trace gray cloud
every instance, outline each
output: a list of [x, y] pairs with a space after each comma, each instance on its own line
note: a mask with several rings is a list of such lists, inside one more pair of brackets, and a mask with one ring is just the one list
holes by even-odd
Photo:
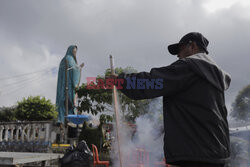
[[[27, 0], [20, 1], [16, 0], [11, 1], [5, 0], [0, 1], [0, 33], [1, 37], [0, 42], [1, 55], [0, 60], [1, 69], [0, 76], [10, 76], [58, 66], [60, 60], [65, 54], [68, 45], [75, 44], [79, 45], [78, 56], [78, 62], [84, 61], [86, 66], [83, 71], [82, 80], [85, 81], [86, 76], [95, 76], [101, 73], [109, 66], [108, 55], [112, 53], [115, 58], [115, 65], [124, 67], [132, 66], [141, 71], [148, 71], [153, 67], [164, 66], [169, 64], [177, 59], [167, 53], [167, 45], [171, 43], [176, 42], [186, 33], [192, 31], [198, 31], [203, 33], [210, 41], [209, 50], [211, 55], [223, 69], [232, 75], [232, 83], [230, 88], [227, 93], [227, 104], [229, 107], [239, 89], [250, 83], [248, 48], [250, 41], [250, 20], [248, 8], [239, 2], [234, 3], [231, 7], [218, 10], [212, 13], [207, 11], [203, 5], [210, 0], [160, 0], [156, 1], [150, 0], [76, 0], [72, 1], [66, 0], [56, 0], [52, 1], [48, 0], [39, 1]], [[56, 76], [49, 73], [42, 81], [29, 83], [29, 87], [8, 95], [0, 95], [0, 105], [9, 105], [14, 104], [16, 100], [28, 95], [32, 95], [41, 94], [55, 101], [56, 81]], [[0, 92], [4, 89], [0, 84]]]

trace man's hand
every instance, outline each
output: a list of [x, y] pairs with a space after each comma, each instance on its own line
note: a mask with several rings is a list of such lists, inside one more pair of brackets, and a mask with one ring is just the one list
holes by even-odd
[[107, 77], [115, 79], [119, 76], [116, 74], [111, 74]]
[[84, 63], [83, 62], [80, 66], [80, 68], [83, 68], [84, 67]]
[[111, 74], [109, 75], [108, 75], [104, 78], [109, 79], [110, 78], [111, 79], [115, 79], [119, 76], [116, 74]]
[[118, 76], [118, 74], [114, 74], [116, 73], [110, 75], [111, 78], [115, 78], [115, 80]]

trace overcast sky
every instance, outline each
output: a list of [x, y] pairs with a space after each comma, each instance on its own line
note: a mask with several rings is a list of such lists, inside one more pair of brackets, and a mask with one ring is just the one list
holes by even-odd
[[[167, 52], [167, 45], [178, 41], [185, 34], [192, 31], [201, 32], [210, 42], [208, 49], [212, 58], [226, 71], [231, 74], [232, 80], [230, 88], [226, 94], [226, 102], [229, 109], [239, 90], [250, 83], [250, 57], [249, 53], [250, 47], [250, 0], [244, 0], [42, 0], [38, 1], [30, 0], [0, 0], [0, 7], [0, 87], [0, 106], [11, 106], [24, 97], [39, 95], [45, 96], [55, 102], [57, 78], [57, 70], [60, 61], [65, 54], [67, 47], [72, 44], [78, 45], [78, 62], [84, 62], [85, 66], [82, 73], [82, 82], [86, 82], [86, 77], [93, 77], [104, 72], [109, 66], [109, 53], [115, 57], [115, 65], [121, 67], [131, 66], [140, 71], [149, 71], [153, 67], [167, 66], [178, 59]], [[29, 75], [22, 74], [33, 73]]]

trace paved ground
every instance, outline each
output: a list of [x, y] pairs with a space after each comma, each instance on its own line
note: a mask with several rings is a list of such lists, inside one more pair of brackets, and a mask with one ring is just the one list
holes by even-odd
[[13, 165], [29, 163], [42, 161], [53, 160], [60, 158], [64, 155], [63, 154], [45, 153], [39, 153], [15, 152], [0, 152], [0, 165]]

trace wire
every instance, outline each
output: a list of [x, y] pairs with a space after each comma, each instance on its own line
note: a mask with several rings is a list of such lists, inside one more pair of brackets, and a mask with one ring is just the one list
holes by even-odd
[[[4, 81], [0, 83], [1, 87], [3, 87], [5, 89], [6, 87], [10, 87], [19, 85], [25, 82], [29, 82], [29, 80], [33, 80], [34, 77], [38, 77], [44, 74], [46, 74], [49, 72], [42, 72], [44, 73], [35, 74], [35, 76], [30, 76], [32, 75], [24, 77], [23, 77], [17, 80], [16, 78], [13, 82], [4, 82]], [[12, 81], [11, 79], [10, 81]]]
[[0, 82], [2, 80], [6, 80], [15, 78], [19, 78], [20, 77], [29, 75], [38, 73], [46, 71], [52, 71], [54, 68], [55, 67], [48, 69], [50, 70], [46, 69], [37, 71], [29, 73], [26, 73], [22, 74], [9, 77], [4, 77], [0, 78]]
[[[7, 90], [14, 88], [12, 87], [18, 87], [19, 85], [28, 84], [29, 82], [34, 80], [34, 78], [40, 77], [49, 73], [50, 72], [54, 73], [56, 67], [54, 67], [49, 69], [37, 71], [36, 72], [28, 73], [24, 74], [11, 77], [8, 77], [8, 80], [7, 77], [1, 82], [0, 83], [0, 88], [4, 89], [4, 90], [8, 89]], [[5, 91], [0, 92], [0, 94]], [[13, 80], [10, 80], [11, 79]]]
[[[8, 95], [15, 92], [15, 93], [21, 90], [24, 90], [22, 89], [26, 87], [30, 85], [26, 83], [22, 83], [24, 84], [18, 85], [18, 87], [11, 89], [7, 89], [7, 91], [3, 90], [5, 91], [2, 91], [0, 95], [7, 95], [8, 93]], [[40, 80], [43, 80], [44, 82], [44, 77], [47, 75], [44, 75], [48, 73], [45, 73], [41, 76], [37, 76], [39, 77], [34, 78], [31, 80], [29, 80], [29, 83], [35, 82], [36, 80], [36, 82]]]

